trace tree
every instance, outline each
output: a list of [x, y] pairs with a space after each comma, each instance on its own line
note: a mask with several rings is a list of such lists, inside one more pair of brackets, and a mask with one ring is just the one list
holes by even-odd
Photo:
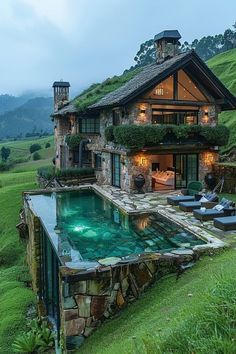
[[41, 145], [37, 144], [33, 144], [29, 147], [31, 148], [29, 149], [31, 154], [35, 152], [36, 151], [40, 150], [41, 149]]
[[6, 147], [3, 146], [1, 149], [1, 155], [2, 161], [5, 161], [5, 163], [10, 155], [10, 148]]
[[48, 141], [45, 145], [45, 148], [49, 148], [51, 145]]
[[41, 158], [40, 154], [37, 152], [36, 151], [33, 155], [33, 160], [36, 160], [34, 161], [39, 160], [41, 159]]

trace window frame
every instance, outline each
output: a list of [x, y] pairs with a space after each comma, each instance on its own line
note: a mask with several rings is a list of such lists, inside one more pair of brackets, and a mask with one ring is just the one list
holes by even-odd
[[[80, 120], [79, 129], [80, 133], [85, 134], [100, 134], [100, 118], [98, 117], [89, 117], [87, 118], [81, 118]], [[92, 121], [94, 122], [91, 122]]]

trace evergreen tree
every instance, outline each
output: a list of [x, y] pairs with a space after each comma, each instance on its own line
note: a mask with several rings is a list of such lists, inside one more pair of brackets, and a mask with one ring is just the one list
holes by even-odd
[[10, 148], [6, 147], [3, 146], [1, 149], [1, 155], [2, 161], [6, 162], [8, 158], [10, 155]]

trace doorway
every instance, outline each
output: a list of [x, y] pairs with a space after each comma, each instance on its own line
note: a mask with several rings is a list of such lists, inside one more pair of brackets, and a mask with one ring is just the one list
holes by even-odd
[[175, 189], [183, 188], [187, 188], [188, 183], [192, 181], [197, 181], [198, 179], [198, 170], [199, 158], [198, 154], [175, 154], [174, 157], [175, 179]]
[[120, 155], [118, 154], [111, 154], [112, 173], [112, 185], [118, 187], [120, 187], [121, 175], [121, 168]]

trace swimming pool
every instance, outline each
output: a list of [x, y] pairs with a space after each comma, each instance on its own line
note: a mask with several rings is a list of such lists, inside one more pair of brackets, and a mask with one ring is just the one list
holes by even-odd
[[129, 215], [121, 211], [112, 203], [98, 194], [92, 189], [81, 190], [34, 195], [30, 195], [30, 200], [34, 211], [40, 218], [42, 223], [48, 234], [59, 257], [62, 261], [97, 261], [109, 257], [124, 257], [144, 253], [157, 252], [161, 253], [170, 251], [177, 248], [191, 248], [196, 245], [204, 244], [205, 242], [176, 224], [161, 216], [156, 213]]

